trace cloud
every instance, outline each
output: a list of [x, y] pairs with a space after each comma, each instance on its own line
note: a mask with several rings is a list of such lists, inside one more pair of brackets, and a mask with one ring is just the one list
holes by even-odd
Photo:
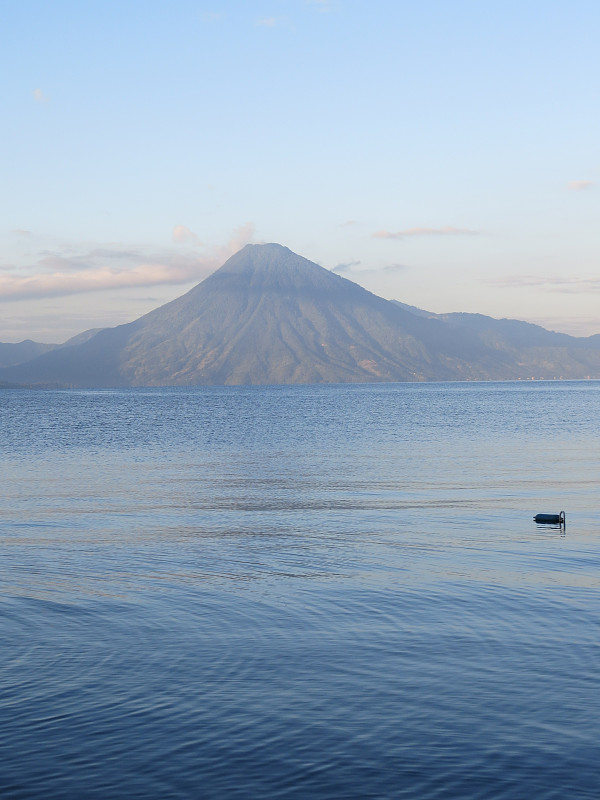
[[395, 273], [409, 269], [406, 265], [398, 263], [393, 264], [387, 265], [382, 268], [381, 267], [382, 271], [389, 273]]
[[372, 234], [372, 238], [393, 239], [397, 240], [411, 237], [428, 236], [445, 236], [468, 235], [477, 235], [480, 233], [476, 230], [457, 228], [449, 226], [439, 228], [431, 228], [419, 227], [407, 229], [395, 232], [391, 232], [386, 230], [381, 230]]
[[173, 228], [172, 235], [172, 240], [177, 243], [182, 244], [201, 244], [198, 236], [187, 227], [183, 225], [177, 225]]
[[251, 221], [242, 226], [234, 230], [233, 234], [227, 245], [219, 250], [222, 254], [228, 253], [225, 257], [228, 257], [242, 248], [247, 244], [255, 241], [255, 226]]
[[40, 88], [36, 88], [33, 92], [34, 100], [38, 103], [47, 103], [49, 99], [45, 96], [43, 92]]
[[572, 191], [582, 191], [590, 189], [595, 184], [590, 180], [575, 180], [568, 183], [568, 189]]
[[47, 270], [67, 272], [74, 272], [90, 270], [107, 261], [115, 264], [119, 263], [133, 265], [139, 265], [148, 260], [148, 256], [139, 251], [131, 249], [113, 249], [105, 247], [99, 247], [80, 253], [75, 252], [71, 254], [70, 248], [65, 248], [66, 253], [59, 250], [41, 250], [38, 254], [37, 265]]
[[560, 317], [528, 317], [528, 321], [542, 326], [548, 330], [560, 331], [578, 337], [587, 337], [598, 333], [599, 326], [597, 317], [584, 317], [580, 316], [574, 317], [561, 314]]
[[229, 257], [254, 238], [254, 225], [250, 222], [234, 231], [230, 241], [225, 245], [213, 248], [202, 255], [171, 249], [153, 252], [131, 248], [99, 246], [83, 249], [66, 244], [59, 248], [39, 250], [30, 263], [19, 267], [14, 266], [4, 267], [0, 276], [0, 300], [21, 300], [27, 298], [58, 297], [82, 293], [164, 285], [181, 285], [201, 281], [218, 268]]
[[360, 224], [357, 220], [348, 220], [340, 224], [339, 227], [354, 227]]
[[544, 289], [551, 292], [568, 294], [595, 293], [600, 292], [600, 278], [552, 276], [520, 275], [515, 275], [488, 281], [488, 283], [504, 288], [519, 288], [534, 287]]
[[170, 259], [144, 263], [133, 266], [87, 266], [80, 269], [74, 269], [68, 263], [65, 269], [60, 270], [58, 260], [51, 272], [23, 276], [18, 274], [0, 275], [0, 299], [16, 299], [65, 296], [74, 294], [107, 290], [157, 285], [182, 284], [201, 279], [211, 273], [216, 266], [212, 259]]
[[355, 269], [355, 267], [360, 267], [362, 263], [360, 260], [337, 264], [330, 271], [337, 274], [348, 275], [352, 280], [367, 277], [372, 277], [383, 274], [397, 273], [408, 269], [408, 266], [398, 263], [391, 264], [381, 267], [366, 269]]
[[337, 273], [343, 273], [347, 272], [352, 271], [353, 267], [358, 266], [362, 263], [359, 259], [354, 261], [347, 262], [345, 263], [341, 263], [332, 268], [330, 272]]
[[257, 26], [270, 27], [275, 27], [277, 24], [277, 19], [274, 17], [270, 17], [268, 18], [261, 19], [256, 22]]

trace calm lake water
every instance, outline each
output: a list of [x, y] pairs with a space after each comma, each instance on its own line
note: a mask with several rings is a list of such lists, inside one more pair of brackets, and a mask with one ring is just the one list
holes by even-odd
[[[0, 452], [3, 464], [0, 512], [0, 797], [5, 798], [427, 798], [594, 798], [600, 797], [600, 382], [433, 384], [102, 391], [0, 391]], [[534, 524], [533, 513], [566, 509], [567, 529]]]

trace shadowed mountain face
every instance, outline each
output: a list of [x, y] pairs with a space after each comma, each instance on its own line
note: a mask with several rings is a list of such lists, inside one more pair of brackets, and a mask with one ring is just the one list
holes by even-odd
[[189, 293], [129, 324], [101, 331], [85, 342], [55, 350], [16, 367], [0, 370], [0, 380], [20, 383], [88, 387], [119, 386], [204, 385], [486, 379], [506, 379], [522, 377], [583, 377], [591, 373], [600, 377], [600, 348], [579, 348], [580, 359], [571, 364], [572, 358], [566, 351], [580, 341], [569, 336], [542, 359], [546, 374], [531, 370], [530, 355], [523, 361], [519, 350], [511, 344], [490, 342], [472, 327], [421, 314], [380, 298], [278, 245], [248, 245]]
[[28, 340], [15, 343], [0, 343], [0, 367], [9, 367], [26, 362], [42, 354], [50, 351], [58, 345], [51, 344], [45, 344]]
[[496, 319], [476, 313], [456, 313], [436, 314], [393, 301], [397, 305], [422, 317], [442, 321], [455, 330], [460, 329], [486, 346], [492, 352], [503, 352], [512, 358], [517, 371], [516, 378], [553, 378], [558, 377], [575, 379], [599, 376], [598, 367], [598, 354], [600, 350], [600, 335], [585, 337], [575, 337], [562, 333], [547, 330], [538, 325], [512, 319]]
[[27, 340], [17, 343], [0, 343], [0, 367], [8, 367], [25, 363], [35, 358], [40, 355], [56, 349], [83, 343], [94, 336], [100, 329], [98, 328], [85, 331], [71, 338], [62, 344], [39, 343], [31, 340]]

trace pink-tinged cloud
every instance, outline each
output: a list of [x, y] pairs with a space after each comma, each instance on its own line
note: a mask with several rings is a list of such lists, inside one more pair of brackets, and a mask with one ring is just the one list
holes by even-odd
[[183, 254], [172, 249], [152, 254], [132, 249], [97, 247], [78, 254], [72, 246], [66, 244], [62, 250], [40, 251], [34, 263], [19, 269], [13, 265], [0, 273], [0, 300], [18, 300], [28, 298], [57, 297], [92, 292], [164, 285], [176, 285], [187, 284], [201, 281], [223, 264], [231, 256], [254, 238], [254, 227], [252, 223], [248, 223], [235, 231], [229, 243], [201, 256], [194, 254]]
[[590, 180], [575, 180], [568, 183], [568, 189], [572, 191], [582, 191], [590, 189], [595, 184]]
[[411, 237], [428, 236], [437, 236], [478, 235], [479, 232], [475, 230], [447, 226], [440, 228], [434, 228], [418, 227], [392, 232], [385, 230], [378, 231], [372, 234], [373, 238], [389, 239], [398, 240]]
[[36, 88], [33, 92], [33, 96], [35, 101], [38, 103], [44, 103], [48, 102], [48, 99], [40, 88]]
[[219, 248], [218, 252], [221, 256], [225, 260], [233, 254], [244, 247], [245, 245], [255, 241], [255, 227], [252, 222], [248, 222], [234, 230], [231, 238], [225, 247]]
[[109, 267], [91, 268], [87, 270], [70, 271], [24, 276], [13, 274], [0, 276], [0, 299], [16, 299], [65, 296], [82, 293], [158, 285], [180, 284], [202, 279], [212, 272], [216, 266], [213, 260], [208, 261], [199, 259], [189, 263], [155, 263], [141, 264], [134, 267], [118, 269]]
[[173, 228], [172, 235], [172, 240], [177, 243], [182, 244], [201, 244], [198, 236], [186, 226], [182, 225], [177, 225]]

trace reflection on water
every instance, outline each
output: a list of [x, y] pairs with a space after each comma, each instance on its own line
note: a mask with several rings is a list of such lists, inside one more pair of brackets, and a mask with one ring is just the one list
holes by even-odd
[[[0, 393], [0, 447], [5, 466], [1, 508], [0, 795], [17, 798], [215, 797], [597, 798], [598, 794], [600, 565], [598, 523], [600, 383], [452, 384]], [[535, 525], [534, 512], [567, 510], [568, 529]]]

